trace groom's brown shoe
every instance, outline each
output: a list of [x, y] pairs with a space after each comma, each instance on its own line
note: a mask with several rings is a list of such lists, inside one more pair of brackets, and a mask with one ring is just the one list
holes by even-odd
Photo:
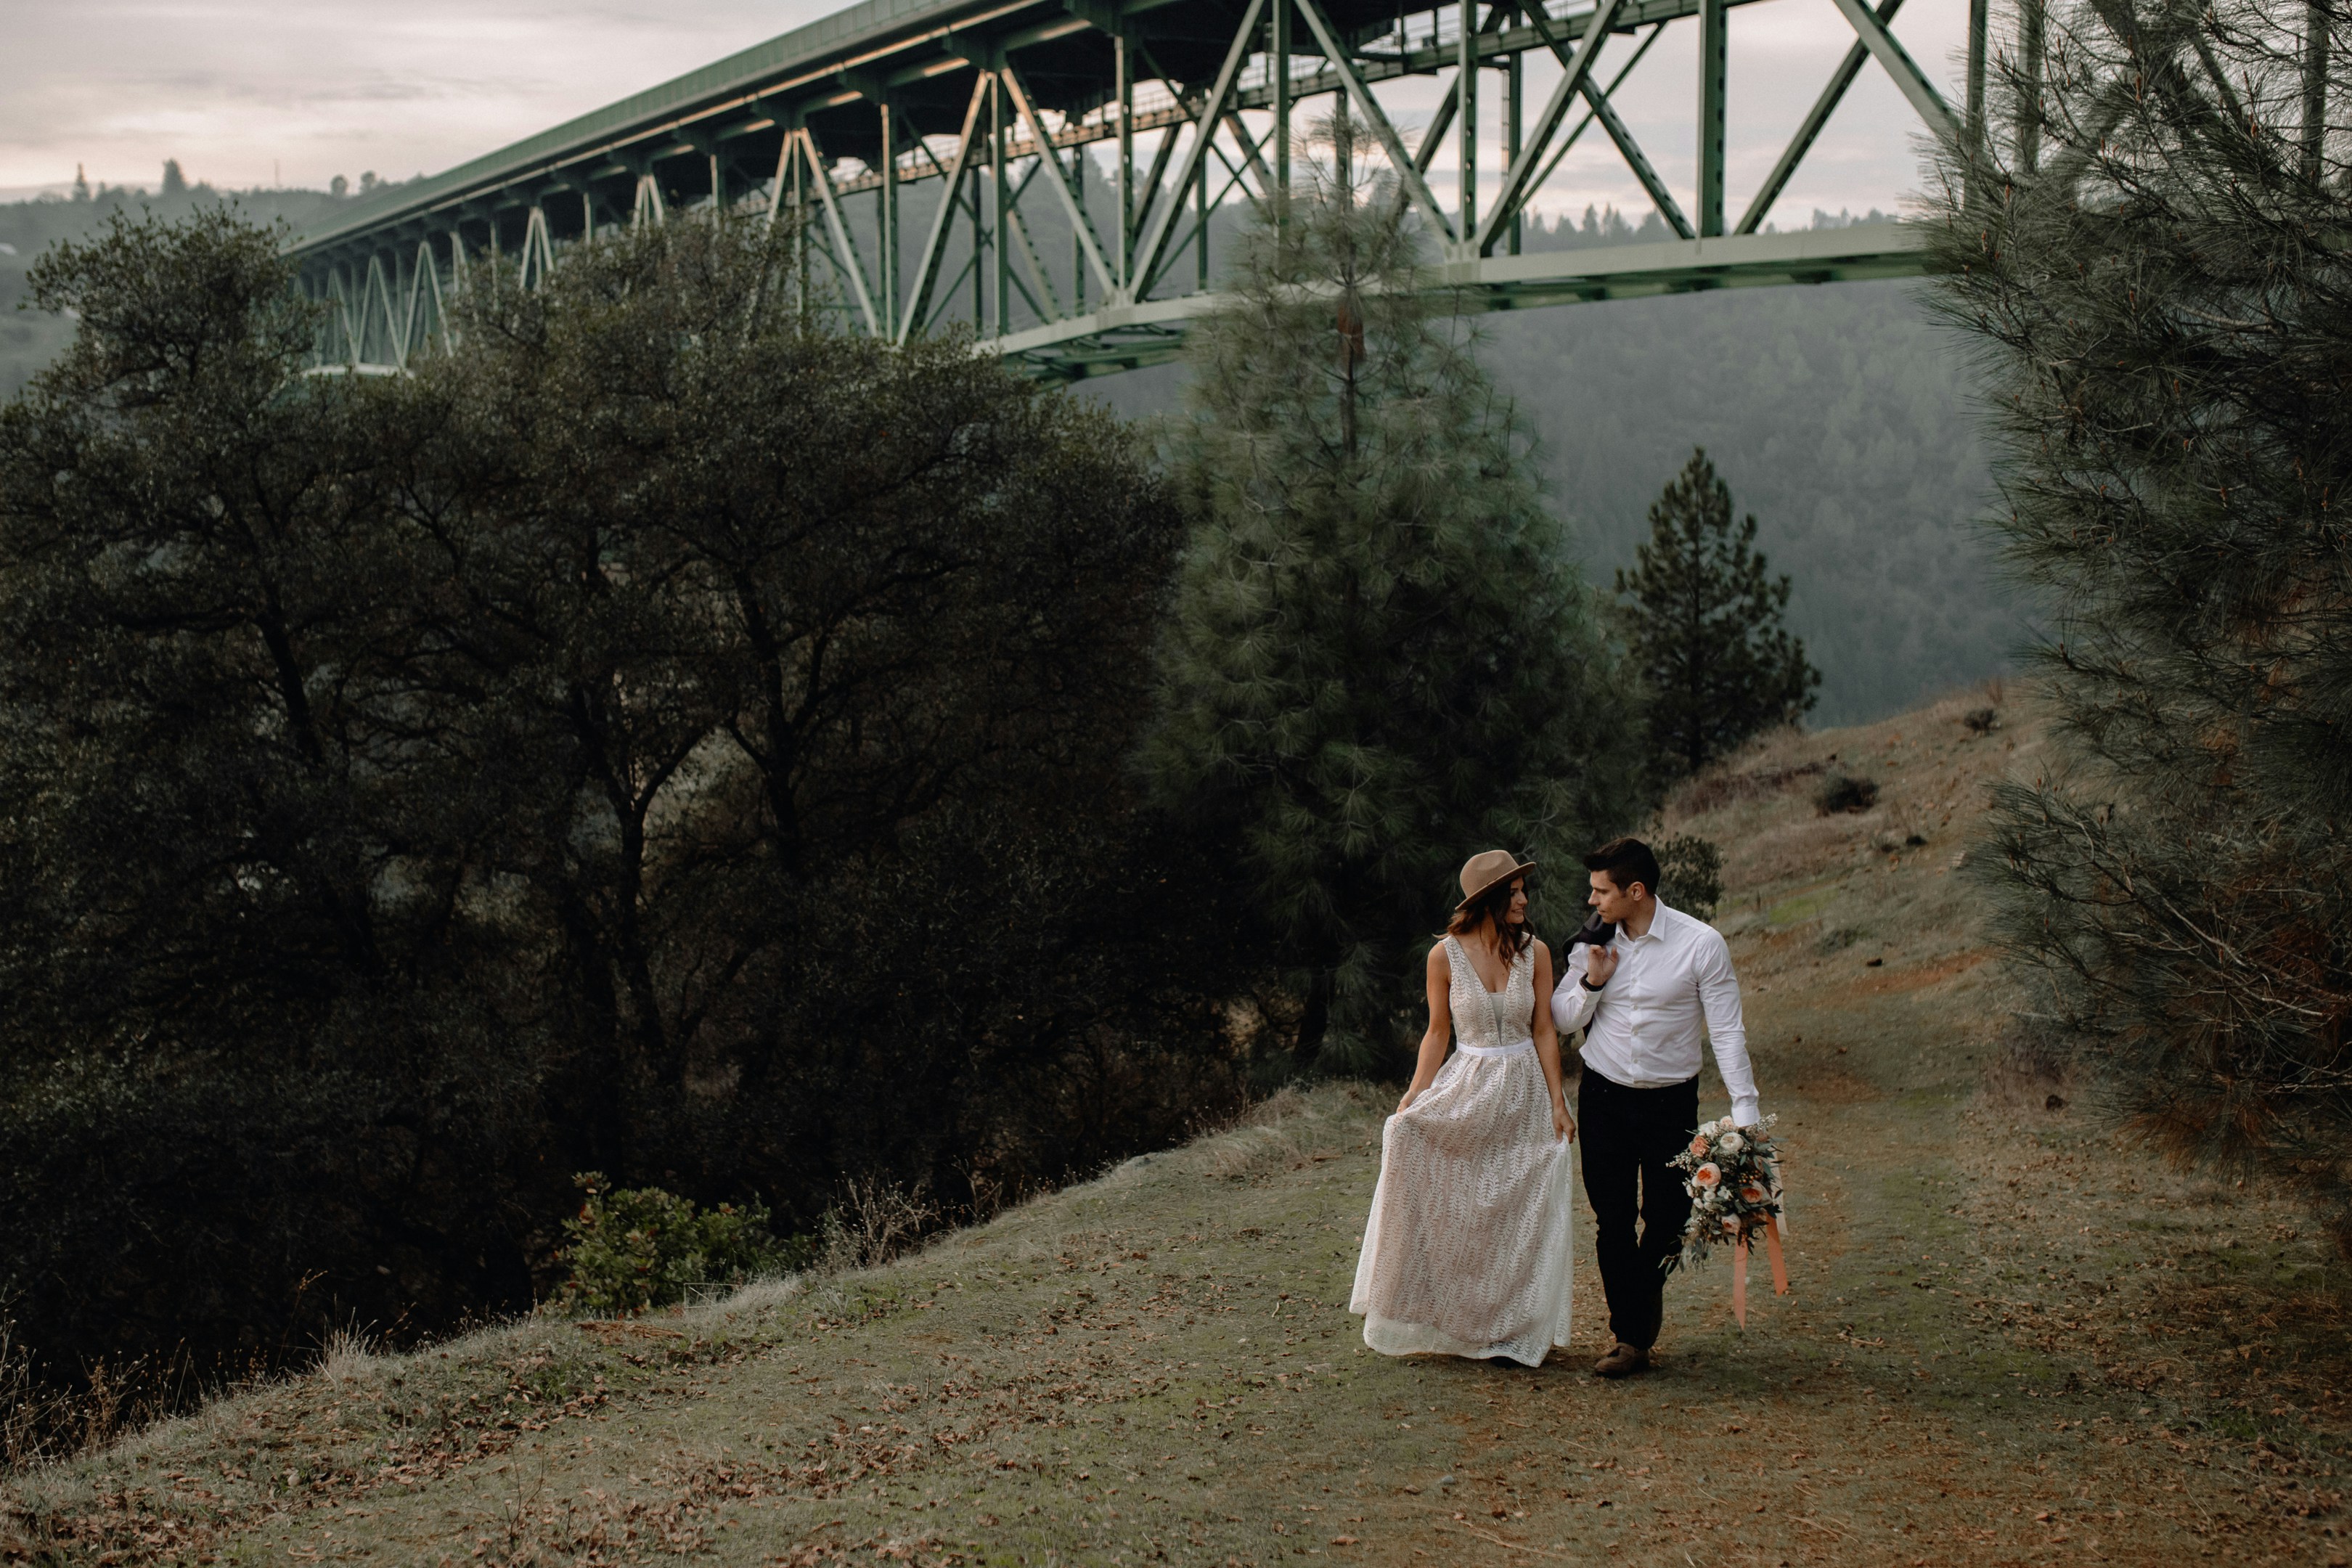
[[1647, 1350], [1619, 1342], [1595, 1363], [1593, 1370], [1597, 1375], [1612, 1379], [1626, 1377], [1647, 1370], [1650, 1361]]

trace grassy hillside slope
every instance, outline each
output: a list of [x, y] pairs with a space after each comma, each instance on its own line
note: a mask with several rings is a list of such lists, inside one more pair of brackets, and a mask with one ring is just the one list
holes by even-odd
[[[1585, 1370], [1606, 1341], [1580, 1205], [1576, 1348], [1538, 1372], [1369, 1355], [1345, 1307], [1386, 1096], [1345, 1085], [1280, 1097], [1246, 1124], [1023, 1207], [896, 1265], [633, 1322], [527, 1321], [413, 1356], [335, 1356], [312, 1377], [252, 1393], [0, 1493], [0, 1556], [75, 1562], [621, 1563], [678, 1555], [727, 1563], [1272, 1564], [1307, 1557], [1370, 1563], [2004, 1563], [2241, 1557], [2341, 1563], [2345, 1278], [2290, 1210], [2160, 1169], [2092, 1129], [2070, 1085], [2041, 1078], [2004, 1047], [1998, 964], [1976, 942], [1956, 863], [1987, 780], [2034, 762], [2037, 732], [2021, 715], [1975, 736], [1954, 701], [1872, 727], [1774, 740], [1685, 792], [1669, 825], [1709, 833], [1730, 850], [1726, 928], [1741, 967], [1767, 1109], [1780, 1112], [1795, 1192], [1792, 1295], [1776, 1301], [1759, 1268], [1747, 1331], [1731, 1323], [1722, 1268], [1675, 1279], [1658, 1370], [1612, 1385]], [[1873, 812], [1819, 816], [1811, 794], [1835, 769], [1881, 784]]]

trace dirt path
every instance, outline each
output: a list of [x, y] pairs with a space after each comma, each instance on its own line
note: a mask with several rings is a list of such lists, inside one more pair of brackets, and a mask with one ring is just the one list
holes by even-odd
[[[2038, 1082], [2001, 1056], [1997, 967], [1974, 947], [1951, 860], [1981, 781], [2017, 760], [2004, 733], [1969, 741], [1953, 710], [1783, 744], [1683, 818], [1735, 848], [1725, 925], [1743, 970], [1761, 1079], [1792, 1162], [1795, 1291], [1776, 1301], [1759, 1267], [1746, 1331], [1730, 1323], [1723, 1268], [1675, 1279], [1657, 1371], [1612, 1385], [1585, 1371], [1605, 1341], [1588, 1234], [1580, 1227], [1577, 1348], [1538, 1372], [1369, 1355], [1345, 1306], [1384, 1109], [1370, 1091], [1331, 1087], [1266, 1106], [1258, 1124], [1129, 1165], [886, 1269], [635, 1324], [525, 1323], [415, 1357], [371, 1359], [239, 1400], [9, 1492], [15, 1555], [237, 1563], [615, 1562], [679, 1553], [726, 1563], [1271, 1563], [1304, 1556], [1376, 1563], [1958, 1563], [2347, 1560], [2336, 1491], [2344, 1433], [2344, 1279], [2289, 1212], [2154, 1168], [2088, 1130], [2065, 1084]], [[1815, 763], [1868, 773], [1884, 793], [1868, 816], [1820, 818], [1807, 805]]]

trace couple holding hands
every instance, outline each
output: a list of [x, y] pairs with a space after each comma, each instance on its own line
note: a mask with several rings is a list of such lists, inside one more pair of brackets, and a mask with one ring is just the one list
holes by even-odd
[[[1412, 1082], [1385, 1127], [1382, 1161], [1349, 1306], [1366, 1320], [1366, 1344], [1386, 1354], [1441, 1353], [1536, 1365], [1570, 1340], [1573, 1262], [1570, 1150], [1581, 1140], [1585, 1187], [1597, 1226], [1596, 1251], [1614, 1342], [1593, 1371], [1615, 1378], [1645, 1371], [1660, 1327], [1664, 1263], [1679, 1254], [1691, 1203], [1674, 1161], [1694, 1136], [1703, 1029], [1743, 1129], [1761, 1120], [1727, 944], [1712, 927], [1658, 900], [1658, 860], [1643, 841], [1620, 837], [1584, 857], [1595, 919], [1571, 939], [1559, 963], [1528, 928], [1526, 879], [1533, 866], [1498, 849], [1474, 856], [1460, 873], [1465, 896], [1426, 962], [1429, 1019]], [[1575, 1117], [1567, 1105], [1559, 1041], [1588, 1026]]]

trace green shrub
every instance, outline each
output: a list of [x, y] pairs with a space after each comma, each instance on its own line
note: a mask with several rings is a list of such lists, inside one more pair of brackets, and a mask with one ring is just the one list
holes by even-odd
[[1712, 920], [1722, 897], [1723, 852], [1713, 841], [1695, 835], [1678, 835], [1655, 847], [1660, 865], [1660, 896], [1669, 897], [1674, 907], [1702, 921]]
[[758, 1275], [805, 1264], [806, 1240], [781, 1243], [768, 1231], [769, 1210], [756, 1203], [740, 1207], [725, 1204], [698, 1214], [692, 1201], [658, 1188], [614, 1190], [599, 1172], [575, 1177], [586, 1198], [578, 1215], [564, 1224], [570, 1242], [559, 1256], [571, 1270], [557, 1303], [565, 1310], [631, 1313], [682, 1300], [688, 1287], [711, 1282], [740, 1284]]

